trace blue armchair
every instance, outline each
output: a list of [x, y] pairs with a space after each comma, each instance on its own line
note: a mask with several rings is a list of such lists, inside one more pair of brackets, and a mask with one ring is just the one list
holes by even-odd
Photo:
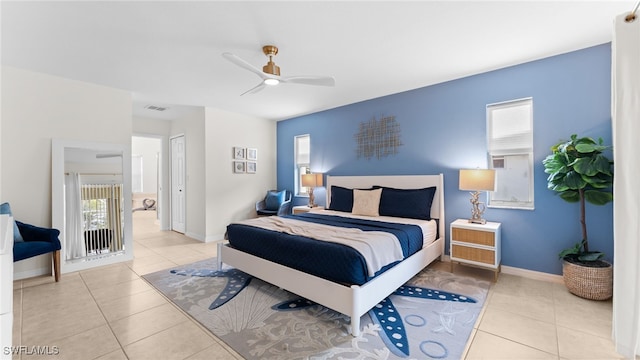
[[275, 190], [269, 190], [264, 200], [256, 202], [256, 211], [259, 216], [266, 216], [279, 215], [277, 216], [288, 215], [291, 213], [291, 205], [292, 195], [290, 191], [286, 190], [279, 191]]
[[60, 275], [60, 254], [61, 244], [58, 237], [61, 232], [56, 229], [44, 228], [31, 225], [16, 221], [17, 228], [23, 241], [14, 241], [13, 253], [14, 261], [15, 262], [46, 253], [52, 252], [53, 269], [55, 281], [58, 282]]

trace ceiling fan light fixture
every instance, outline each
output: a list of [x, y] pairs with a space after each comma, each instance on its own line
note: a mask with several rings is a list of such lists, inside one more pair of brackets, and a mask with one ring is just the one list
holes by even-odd
[[268, 58], [268, 63], [261, 70], [250, 63], [231, 53], [226, 52], [221, 55], [234, 64], [259, 76], [261, 80], [259, 84], [239, 95], [252, 94], [259, 92], [268, 86], [275, 86], [281, 83], [301, 84], [323, 86], [335, 86], [335, 78], [328, 76], [292, 76], [280, 77], [280, 68], [274, 63], [273, 58], [278, 52], [278, 48], [273, 45], [267, 45], [262, 48], [264, 53]]

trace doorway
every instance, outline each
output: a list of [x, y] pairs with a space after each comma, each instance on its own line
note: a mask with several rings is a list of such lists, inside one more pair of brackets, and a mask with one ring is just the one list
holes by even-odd
[[162, 227], [162, 212], [165, 208], [162, 193], [162, 138], [155, 136], [136, 135], [132, 137], [131, 173], [132, 179], [132, 209], [134, 221], [145, 218], [149, 225], [160, 228]]

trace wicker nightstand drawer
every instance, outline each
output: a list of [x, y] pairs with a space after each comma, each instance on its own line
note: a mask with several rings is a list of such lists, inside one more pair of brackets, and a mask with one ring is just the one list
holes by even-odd
[[452, 245], [452, 256], [456, 258], [469, 260], [483, 263], [491, 265], [495, 264], [495, 251], [457, 245]]
[[452, 230], [452, 237], [459, 241], [476, 244], [490, 246], [495, 246], [495, 233], [491, 232], [472, 230], [468, 229], [456, 228], [454, 227]]

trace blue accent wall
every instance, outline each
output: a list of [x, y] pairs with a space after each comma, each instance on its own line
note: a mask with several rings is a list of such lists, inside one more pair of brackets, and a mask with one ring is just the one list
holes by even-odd
[[[322, 172], [332, 175], [402, 175], [443, 173], [445, 180], [445, 202], [447, 233], [447, 253], [449, 241], [448, 226], [454, 219], [470, 217], [469, 193], [458, 189], [458, 169], [463, 168], [487, 168], [486, 139], [486, 104], [529, 97], [533, 97], [534, 125], [534, 178], [535, 210], [525, 210], [488, 208], [483, 216], [488, 220], [502, 222], [502, 265], [561, 275], [561, 262], [556, 255], [563, 249], [581, 240], [578, 205], [566, 203], [546, 187], [546, 176], [542, 164], [552, 145], [574, 133], [583, 136], [602, 137], [606, 144], [611, 144], [611, 47], [608, 43], [601, 45], [502, 69], [324, 111], [279, 122], [277, 126], [277, 180], [279, 189], [294, 189], [294, 136], [304, 134], [311, 135], [311, 167], [314, 172]], [[361, 122], [384, 116], [394, 116], [400, 125], [402, 145], [397, 155], [378, 159], [357, 159], [355, 137]], [[607, 260], [612, 261], [613, 247], [613, 205], [597, 206], [587, 204], [587, 222], [591, 249], [605, 251]], [[315, 191], [317, 204], [324, 204], [325, 192], [320, 188]], [[294, 204], [306, 204], [307, 198], [296, 198]]]

